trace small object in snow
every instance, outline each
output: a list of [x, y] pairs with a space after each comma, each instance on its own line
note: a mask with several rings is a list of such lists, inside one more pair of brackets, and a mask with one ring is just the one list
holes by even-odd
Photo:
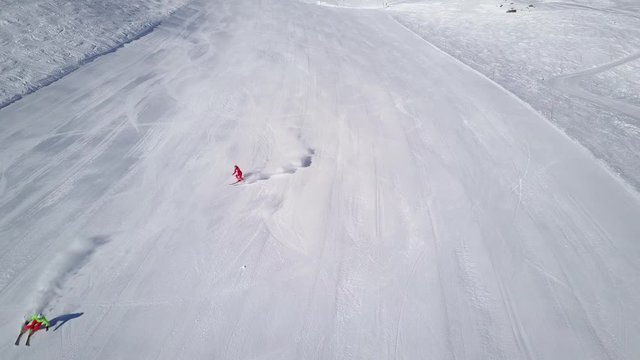
[[517, 10], [515, 9], [510, 9], [505, 12], [507, 13], [516, 13]]
[[239, 182], [244, 181], [243, 174], [241, 170], [238, 166], [239, 165], [235, 165], [234, 167], [234, 171], [232, 175], [236, 175], [235, 176], [238, 181]]
[[529, 4], [528, 7], [532, 8], [535, 6], [533, 4]]
[[246, 269], [246, 267], [248, 266], [244, 265], [243, 264], [242, 269]]

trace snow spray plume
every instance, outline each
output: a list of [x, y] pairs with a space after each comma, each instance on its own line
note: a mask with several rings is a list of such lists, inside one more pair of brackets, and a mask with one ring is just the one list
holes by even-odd
[[66, 280], [88, 262], [89, 258], [95, 251], [100, 246], [108, 242], [108, 238], [104, 236], [95, 236], [93, 237], [80, 239], [72, 243], [70, 247], [56, 256], [45, 270], [39, 280], [37, 285], [36, 292], [32, 298], [33, 302], [29, 308], [30, 313], [35, 313], [42, 312], [59, 293], [62, 289]]

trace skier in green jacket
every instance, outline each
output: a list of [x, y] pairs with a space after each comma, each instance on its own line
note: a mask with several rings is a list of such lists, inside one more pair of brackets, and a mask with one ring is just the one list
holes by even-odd
[[28, 336], [25, 345], [30, 347], [30, 339], [31, 335], [44, 327], [47, 332], [50, 325], [49, 320], [41, 313], [39, 313], [34, 315], [29, 319], [25, 321], [24, 325], [14, 345], [19, 345], [20, 338], [25, 332], [30, 331]]

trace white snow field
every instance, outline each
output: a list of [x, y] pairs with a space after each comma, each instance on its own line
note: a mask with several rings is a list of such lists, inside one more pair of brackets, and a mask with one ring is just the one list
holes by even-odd
[[[635, 359], [640, 357], [640, 221], [640, 199], [636, 191], [591, 154], [514, 95], [414, 34], [385, 10], [357, 10], [285, 0], [194, 1], [176, 11], [150, 33], [90, 63], [0, 110], [0, 336], [0, 359]], [[40, 309], [55, 320], [51, 330], [34, 334], [30, 347], [12, 345], [24, 315]], [[247, 183], [230, 187], [234, 163], [246, 171]]]
[[[424, 1], [396, 1], [388, 8], [396, 19], [423, 36], [436, 46], [476, 69], [514, 93], [544, 115], [571, 137], [579, 142], [640, 192], [640, 0], [591, 0], [569, 1], [541, 0], [460, 0]], [[510, 8], [516, 9], [517, 13], [505, 13]]]

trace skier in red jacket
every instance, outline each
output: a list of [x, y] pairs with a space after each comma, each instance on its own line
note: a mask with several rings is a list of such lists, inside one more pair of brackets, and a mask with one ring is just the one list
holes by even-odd
[[240, 168], [236, 165], [235, 165], [233, 174], [231, 175], [235, 175], [236, 178], [238, 182], [244, 181], [243, 174]]

